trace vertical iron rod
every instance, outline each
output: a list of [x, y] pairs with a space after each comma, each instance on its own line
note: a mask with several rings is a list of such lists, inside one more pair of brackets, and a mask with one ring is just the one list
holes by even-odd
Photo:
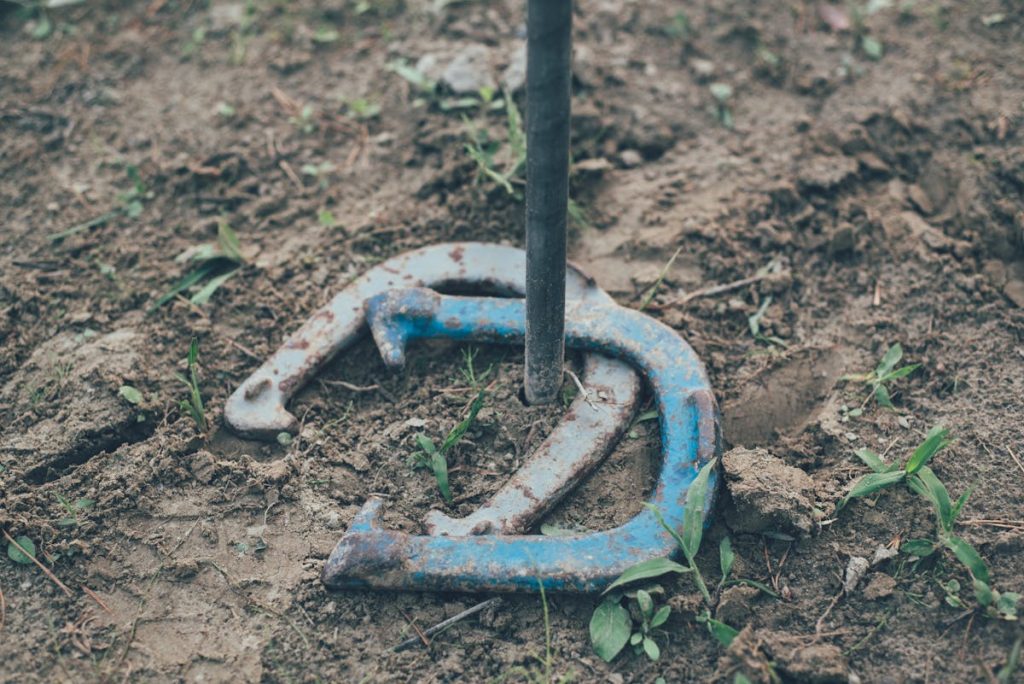
[[526, 287], [525, 395], [528, 404], [546, 404], [555, 400], [561, 386], [564, 355], [566, 244], [569, 158], [572, 0], [529, 0], [527, 22], [527, 86]]

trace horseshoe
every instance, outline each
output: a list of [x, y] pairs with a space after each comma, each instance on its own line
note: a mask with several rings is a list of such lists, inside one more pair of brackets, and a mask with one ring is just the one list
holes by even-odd
[[[556, 591], [587, 592], [602, 590], [626, 569], [639, 562], [677, 553], [676, 543], [648, 507], [622, 526], [610, 530], [562, 537], [490, 535], [478, 536], [418, 536], [382, 528], [382, 499], [370, 497], [330, 555], [320, 579], [328, 588], [489, 591], [536, 591], [539, 586]], [[700, 466], [721, 451], [717, 408], [703, 367], [693, 350], [674, 330], [641, 313], [612, 304], [596, 305], [576, 302], [567, 307], [566, 343], [570, 346], [620, 357], [644, 371], [656, 395], [663, 455], [662, 471], [650, 503], [660, 511], [666, 525], [683, 534], [685, 499]], [[442, 337], [498, 343], [521, 343], [525, 334], [525, 308], [522, 300], [445, 296], [427, 289], [405, 289], [374, 296], [367, 303], [368, 324], [386, 365], [402, 366], [407, 343], [415, 339]], [[712, 473], [705, 516], [710, 507], [718, 477]]]
[[[297, 432], [299, 420], [285, 408], [288, 401], [328, 361], [358, 338], [366, 326], [365, 301], [398, 287], [432, 287], [472, 286], [498, 294], [521, 296], [525, 289], [525, 253], [516, 247], [468, 242], [426, 247], [391, 258], [363, 274], [312, 315], [264, 364], [249, 376], [227, 400], [223, 416], [228, 427], [241, 436], [272, 441], [280, 432]], [[639, 399], [640, 386], [637, 374], [625, 363], [595, 354], [586, 355], [584, 365], [584, 381], [593, 400], [578, 395], [560, 423], [526, 461], [517, 473], [477, 511], [465, 519], [450, 518], [438, 510], [429, 513], [426, 524], [432, 535], [459, 535], [525, 531], [610, 452], [631, 420]], [[614, 301], [576, 268], [568, 268], [566, 283], [566, 299], [592, 306], [607, 306]]]

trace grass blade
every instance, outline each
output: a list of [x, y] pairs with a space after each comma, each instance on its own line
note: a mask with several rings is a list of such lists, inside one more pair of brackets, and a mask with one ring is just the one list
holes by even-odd
[[703, 525], [709, 478], [712, 471], [717, 463], [717, 459], [713, 459], [702, 467], [688, 489], [684, 513], [683, 550], [691, 564], [701, 544], [703, 533]]
[[932, 428], [929, 432], [925, 439], [915, 450], [906, 465], [905, 469], [908, 474], [914, 474], [919, 470], [940, 450], [951, 443], [947, 439], [949, 431], [940, 425]]
[[724, 537], [720, 543], [720, 565], [722, 580], [723, 583], [730, 573], [735, 560], [735, 555], [732, 549], [729, 537]]
[[841, 502], [840, 508], [845, 505], [848, 501], [854, 498], [866, 496], [874, 492], [897, 483], [903, 480], [905, 475], [904, 471], [892, 471], [890, 472], [872, 473], [864, 476], [857, 481], [851, 490], [844, 498]]
[[879, 473], [887, 471], [888, 467], [874, 451], [866, 448], [856, 450], [855, 455], [873, 471]]
[[972, 576], [990, 586], [990, 581], [988, 569], [984, 561], [973, 547], [967, 541], [955, 536], [949, 535], [943, 540], [946, 547], [950, 549], [961, 563], [968, 569]]
[[880, 361], [875, 371], [875, 376], [880, 379], [890, 373], [903, 356], [903, 351], [900, 343], [895, 343], [888, 349], [883, 357]]
[[690, 572], [690, 569], [667, 558], [655, 558], [637, 564], [626, 570], [611, 584], [602, 593], [607, 593], [617, 587], [640, 580], [658, 577], [670, 573], [683, 573]]

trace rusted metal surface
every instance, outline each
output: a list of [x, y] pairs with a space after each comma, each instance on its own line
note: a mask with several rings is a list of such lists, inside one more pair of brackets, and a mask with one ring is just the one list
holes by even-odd
[[[641, 561], [677, 554], [676, 544], [648, 508], [623, 525], [612, 530], [561, 537], [497, 535], [459, 536], [418, 536], [382, 528], [382, 500], [375, 497], [368, 500], [328, 559], [322, 575], [323, 584], [333, 588], [379, 588], [413, 590], [536, 591], [541, 584], [548, 590], [585, 592], [602, 590], [626, 569]], [[613, 305], [575, 304], [569, 306], [566, 324], [567, 346], [618, 356], [644, 372], [655, 392], [659, 413], [663, 458], [662, 470], [650, 503], [657, 507], [668, 525], [682, 533], [686, 494], [701, 465], [720, 452], [717, 408], [704, 370], [692, 349], [673, 330], [638, 312]], [[522, 300], [445, 296], [420, 288], [380, 294], [366, 302], [371, 330], [386, 363], [401, 366], [407, 342], [420, 338], [441, 337], [521, 345], [525, 334], [525, 312]], [[710, 482], [709, 511], [718, 478], [714, 474]]]
[[[229, 427], [243, 436], [272, 439], [282, 431], [295, 431], [298, 423], [285, 404], [325, 363], [354, 341], [365, 329], [364, 301], [396, 287], [428, 286], [433, 287], [470, 286], [508, 295], [522, 294], [525, 286], [525, 252], [514, 247], [475, 243], [452, 243], [420, 249], [383, 262], [359, 278], [319, 310], [237, 389], [225, 405], [225, 420]], [[578, 396], [561, 422], [526, 461], [520, 471], [480, 509], [467, 519], [454, 519], [432, 511], [427, 522], [433, 534], [514, 533], [525, 530], [608, 454], [634, 414], [640, 393], [639, 377], [627, 364], [598, 354], [587, 354], [584, 363], [584, 381], [589, 397]], [[593, 305], [608, 304], [613, 300], [576, 269], [570, 267], [565, 280], [569, 299]]]
[[[280, 432], [296, 432], [299, 420], [285, 408], [290, 398], [310, 380], [322, 366], [358, 338], [365, 329], [364, 301], [395, 288], [471, 286], [495, 294], [522, 296], [525, 288], [525, 256], [522, 250], [508, 246], [478, 243], [448, 243], [412, 251], [382, 262], [357, 279], [316, 312], [258, 369], [243, 382], [225, 403], [224, 416], [227, 426], [241, 436], [273, 441]], [[568, 299], [596, 303], [610, 302], [610, 298], [577, 269], [571, 268], [566, 275], [566, 291]]]
[[640, 388], [639, 377], [631, 371], [626, 378], [620, 364], [612, 365], [598, 362], [601, 356], [587, 355], [586, 380], [587, 400], [577, 399], [552, 433], [527, 459], [507, 483], [480, 508], [468, 517], [460, 519], [452, 518], [437, 510], [431, 511], [426, 518], [427, 531], [433, 535], [517, 534], [526, 531], [610, 453], [626, 429], [635, 410]]

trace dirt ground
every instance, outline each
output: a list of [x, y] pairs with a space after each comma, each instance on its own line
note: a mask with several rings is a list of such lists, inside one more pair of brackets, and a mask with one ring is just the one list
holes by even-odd
[[[487, 405], [450, 460], [454, 505], [445, 507], [430, 476], [409, 466], [416, 431], [440, 437], [463, 417], [471, 397], [458, 344], [419, 345], [401, 375], [387, 372], [369, 340], [337, 359], [293, 402], [303, 430], [289, 445], [241, 441], [221, 425], [223, 400], [314, 310], [365, 268], [410, 248], [454, 239], [522, 243], [523, 203], [481, 174], [465, 148], [472, 128], [504, 141], [505, 113], [465, 103], [444, 88], [504, 87], [526, 109], [520, 86], [525, 2], [351, 0], [150, 1], [91, 1], [43, 11], [37, 3], [0, 3], [0, 524], [11, 537], [27, 536], [67, 593], [35, 566], [0, 560], [0, 678], [5, 681], [542, 681], [545, 628], [540, 597], [520, 594], [436, 637], [430, 647], [393, 652], [394, 645], [487, 596], [325, 591], [318, 574], [333, 545], [370, 492], [387, 496], [388, 525], [416, 531], [432, 506], [465, 516], [496, 490], [558, 419], [560, 410], [520, 405], [521, 357], [514, 349], [481, 349], [475, 368], [492, 367]], [[571, 256], [623, 305], [637, 307], [677, 248], [681, 248], [646, 311], [677, 330], [703, 358], [722, 407], [726, 446], [756, 448], [809, 476], [800, 495], [814, 508], [804, 530], [753, 529], [733, 496], [722, 496], [699, 559], [706, 577], [718, 579], [718, 541], [730, 535], [737, 555], [735, 574], [770, 584], [783, 598], [734, 591], [718, 616], [743, 631], [727, 652], [693, 618], [696, 592], [687, 578], [665, 583], [673, 614], [657, 637], [663, 654], [657, 663], [627, 650], [609, 665], [592, 651], [587, 628], [595, 597], [550, 595], [552, 672], [585, 682], [731, 681], [738, 667], [757, 682], [767, 661], [785, 681], [992, 682], [1023, 633], [1019, 624], [948, 606], [942, 583], [971, 581], [950, 554], [914, 565], [905, 555], [880, 560], [857, 587], [841, 592], [847, 562], [934, 532], [934, 517], [923, 500], [901, 487], [834, 512], [836, 502], [866, 469], [853, 453], [865, 445], [902, 459], [934, 424], [945, 424], [956, 441], [931, 464], [955, 496], [974, 486], [956, 531], [981, 551], [1000, 591], [1024, 590], [1024, 145], [1024, 6], [1017, 0], [893, 0], [824, 8], [813, 2], [577, 0], [574, 37], [573, 198], [586, 217], [572, 226]], [[546, 521], [562, 527], [601, 530], [638, 512], [659, 468], [656, 422], [646, 420]], [[148, 314], [154, 302], [191, 268], [174, 257], [215, 238], [222, 220], [236, 230], [246, 262], [203, 305], [188, 302], [195, 289]], [[839, 376], [871, 369], [896, 341], [919, 370], [893, 385], [896, 412], [862, 403], [866, 389]], [[200, 343], [199, 381], [211, 429], [203, 436], [180, 405], [191, 337]], [[436, 80], [455, 59], [470, 65], [429, 94], [394, 70], [398, 59]], [[687, 293], [769, 272], [768, 278], [718, 294], [689, 298]], [[766, 501], [798, 494], [765, 487]], [[764, 306], [757, 339], [748, 322]]]

